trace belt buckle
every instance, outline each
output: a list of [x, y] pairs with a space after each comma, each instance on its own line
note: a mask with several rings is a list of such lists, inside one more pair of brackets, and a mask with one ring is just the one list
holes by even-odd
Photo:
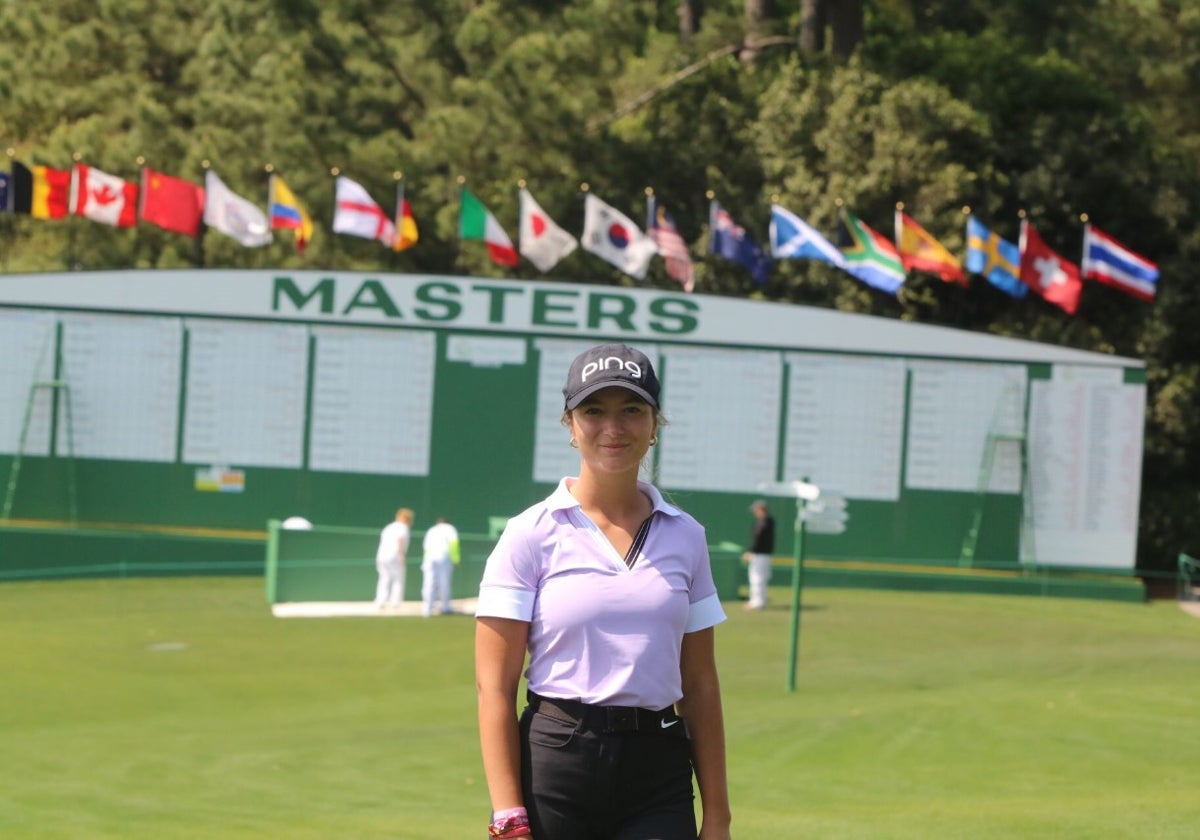
[[638, 709], [634, 707], [607, 707], [606, 712], [606, 730], [614, 733], [636, 731], [638, 727]]

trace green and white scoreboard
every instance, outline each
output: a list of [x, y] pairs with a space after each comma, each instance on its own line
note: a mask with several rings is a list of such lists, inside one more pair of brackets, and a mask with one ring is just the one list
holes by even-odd
[[[710, 543], [745, 543], [752, 523], [747, 506], [769, 485], [803, 478], [849, 500], [845, 532], [810, 537], [805, 553], [831, 560], [958, 564], [969, 542], [971, 564], [1132, 570], [1135, 564], [1145, 402], [1145, 368], [1141, 361], [1002, 337], [802, 306], [586, 284], [442, 276], [307, 271], [175, 270], [0, 275], [0, 481], [9, 486], [11, 519], [64, 520], [68, 470], [80, 522], [261, 529], [268, 519], [300, 515], [322, 525], [383, 526], [400, 505], [416, 509], [420, 528], [443, 514], [474, 534], [542, 497], [578, 464], [561, 417], [561, 383], [571, 357], [591, 344], [613, 340], [636, 344], [657, 362], [668, 423], [646, 466], [647, 476], [707, 526]], [[773, 499], [787, 555], [793, 502]]]

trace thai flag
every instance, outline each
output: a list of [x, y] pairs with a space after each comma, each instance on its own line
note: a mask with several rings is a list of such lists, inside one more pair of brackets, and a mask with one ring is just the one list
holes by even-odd
[[1082, 263], [1081, 264], [1083, 276], [1115, 287], [1145, 301], [1154, 301], [1159, 273], [1157, 265], [1129, 249], [1111, 237], [1090, 225], [1085, 225]]

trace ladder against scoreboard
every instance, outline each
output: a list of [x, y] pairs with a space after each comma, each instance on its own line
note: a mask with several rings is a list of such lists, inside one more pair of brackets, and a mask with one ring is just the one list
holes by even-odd
[[[51, 416], [57, 416], [60, 405], [62, 410], [63, 428], [66, 438], [65, 481], [67, 493], [67, 514], [69, 523], [73, 526], [78, 523], [78, 499], [74, 455], [74, 444], [71, 395], [60, 353], [57, 354], [56, 369], [58, 374], [55, 378], [33, 381], [30, 385], [17, 447], [11, 463], [3, 504], [0, 510], [0, 521], [10, 521], [16, 496], [22, 462], [26, 452], [35, 403], [42, 392], [48, 392], [50, 396]], [[51, 441], [51, 452], [55, 449], [53, 435]]]
[[1032, 523], [1032, 497], [1029, 478], [1026, 435], [1022, 433], [1008, 433], [990, 432], [985, 440], [977, 489], [971, 512], [971, 519], [962, 544], [959, 562], [960, 567], [969, 568], [974, 565], [980, 532], [982, 527], [987, 495], [989, 491], [998, 448], [1003, 445], [1015, 445], [1019, 451], [1020, 490], [1022, 505], [1019, 548], [1021, 565], [1028, 568], [1036, 563]]

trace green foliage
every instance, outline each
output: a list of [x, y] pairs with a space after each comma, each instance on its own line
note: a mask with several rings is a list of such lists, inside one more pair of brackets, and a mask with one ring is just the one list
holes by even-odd
[[[142, 164], [200, 182], [207, 164], [235, 191], [265, 205], [268, 164], [282, 175], [313, 216], [318, 232], [305, 255], [296, 255], [289, 236], [264, 249], [246, 249], [216, 233], [205, 235], [203, 248], [149, 224], [118, 232], [78, 217], [54, 222], [0, 216], [0, 271], [143, 267], [289, 267], [498, 274], [482, 247], [457, 242], [459, 178], [514, 232], [517, 180], [524, 179], [551, 216], [577, 232], [582, 222], [580, 184], [639, 219], [648, 187], [668, 206], [697, 257], [700, 290], [862, 311], [1144, 358], [1151, 372], [1141, 564], [1166, 569], [1180, 548], [1200, 553], [1200, 512], [1196, 511], [1200, 387], [1188, 370], [1200, 353], [1200, 290], [1187, 279], [1200, 254], [1200, 109], [1194, 94], [1200, 79], [1200, 9], [1171, 0], [878, 0], [865, 4], [867, 38], [851, 61], [797, 53], [799, 4], [777, 4], [757, 29], [776, 38], [743, 62], [746, 4], [738, 0], [703, 3], [699, 31], [680, 37], [676, 4], [585, 0], [556, 3], [507, 0], [348, 0], [334, 4], [305, 0], [58, 0], [37, 4], [0, 2], [0, 143], [19, 160], [65, 168], [76, 159], [133, 180]], [[1034, 298], [1017, 303], [976, 277], [968, 291], [914, 275], [898, 300], [872, 291], [824, 265], [782, 260], [762, 290], [736, 264], [703, 255], [710, 192], [762, 243], [773, 196], [833, 238], [839, 199], [873, 228], [888, 233], [897, 201], [955, 252], [962, 248], [964, 205], [1012, 240], [1023, 210], [1051, 245], [1070, 258], [1079, 252], [1081, 214], [1161, 264], [1161, 292], [1152, 306], [1090, 283], [1074, 319]], [[401, 254], [330, 231], [334, 168], [361, 182], [382, 206], [390, 208], [400, 172], [421, 229], [421, 245]], [[555, 269], [554, 276], [603, 284], [633, 281], [579, 251]], [[657, 261], [647, 282], [675, 289]], [[516, 276], [540, 276], [524, 262]]]

